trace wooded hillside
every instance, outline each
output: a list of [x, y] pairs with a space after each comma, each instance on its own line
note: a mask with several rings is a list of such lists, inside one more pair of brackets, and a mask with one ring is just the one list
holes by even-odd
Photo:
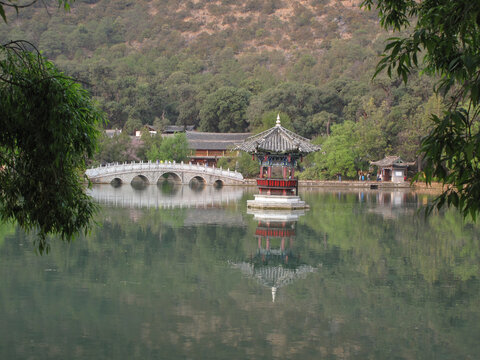
[[[332, 176], [336, 173], [353, 174], [354, 169], [364, 168], [369, 160], [376, 160], [387, 154], [396, 154], [413, 161], [421, 138], [428, 130], [428, 113], [441, 111], [443, 104], [432, 95], [432, 79], [412, 74], [407, 87], [398, 80], [392, 80], [382, 73], [372, 82], [375, 66], [389, 36], [379, 27], [376, 13], [360, 10], [358, 0], [337, 1], [319, 0], [252, 0], [240, 2], [231, 0], [212, 1], [134, 0], [77, 0], [69, 13], [55, 8], [45, 9], [42, 4], [23, 9], [18, 17], [14, 13], [9, 15], [9, 23], [0, 25], [0, 39], [2, 43], [15, 39], [24, 39], [31, 42], [68, 74], [85, 83], [107, 114], [110, 128], [124, 128], [129, 133], [143, 124], [162, 126], [169, 124], [195, 124], [199, 130], [230, 132], [253, 131], [264, 126], [276, 111], [290, 119], [295, 131], [304, 136], [317, 139], [333, 158], [317, 154], [315, 176]], [[350, 149], [343, 156], [341, 149]]]

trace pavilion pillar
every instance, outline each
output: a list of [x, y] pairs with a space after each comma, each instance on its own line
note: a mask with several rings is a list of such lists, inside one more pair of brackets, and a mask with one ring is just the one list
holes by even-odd
[[287, 179], [287, 170], [288, 170], [286, 166], [285, 166], [282, 168], [283, 172], [283, 179]]
[[271, 178], [271, 166], [268, 166], [267, 173], [267, 178]]
[[260, 169], [260, 178], [263, 178], [263, 166], [261, 166]]

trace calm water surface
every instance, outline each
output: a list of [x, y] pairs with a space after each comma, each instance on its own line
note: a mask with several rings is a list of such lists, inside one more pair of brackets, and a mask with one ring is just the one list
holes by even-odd
[[304, 214], [247, 214], [246, 201], [253, 195], [244, 188], [200, 189], [173, 186], [134, 188], [127, 184], [117, 189], [109, 185], [94, 188], [91, 193], [102, 205], [97, 226], [89, 236], [66, 245], [53, 239], [50, 255], [35, 256], [32, 243], [34, 238], [11, 225], [0, 225], [0, 359], [408, 359], [478, 359], [480, 355], [480, 226], [463, 221], [457, 213], [450, 211], [434, 215], [426, 221], [416, 213], [429, 196], [407, 192], [378, 192], [313, 191], [300, 194], [312, 207]]

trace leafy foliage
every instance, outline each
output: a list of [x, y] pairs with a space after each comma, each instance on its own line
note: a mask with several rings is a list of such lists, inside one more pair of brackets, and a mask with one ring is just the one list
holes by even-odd
[[287, 114], [283, 113], [278, 113], [275, 111], [269, 111], [262, 116], [261, 122], [261, 126], [257, 128], [253, 129], [256, 134], [267, 130], [276, 125], [277, 116], [280, 116], [281, 120], [281, 123], [282, 127], [286, 128], [293, 131], [293, 126], [292, 122], [290, 118]]
[[[19, 10], [22, 9], [32, 6], [33, 4], [37, 2], [37, 0], [34, 0], [25, 4], [18, 4], [18, 0], [2, 0], [0, 3], [0, 15], [5, 23], [7, 22], [6, 11], [5, 13], [5, 8], [13, 8], [18, 15]], [[59, 8], [62, 4], [65, 10], [69, 10], [70, 6], [70, 3], [74, 1], [75, 0], [57, 0]]]
[[241, 173], [244, 177], [249, 178], [253, 178], [257, 176], [259, 169], [259, 165], [257, 161], [253, 159], [251, 155], [247, 153], [243, 152], [239, 156], [234, 158], [224, 157], [219, 159], [217, 166], [225, 169], [235, 170]]
[[189, 153], [188, 142], [185, 133], [177, 133], [172, 136], [166, 137], [162, 139], [160, 135], [153, 136], [151, 141], [147, 144], [148, 147], [146, 152], [146, 156], [148, 160], [163, 160], [174, 161], [179, 162], [187, 160]]
[[129, 136], [125, 133], [117, 134], [110, 138], [104, 133], [98, 138], [98, 148], [93, 159], [96, 165], [107, 163], [118, 162], [131, 161], [130, 157], [129, 150], [131, 146], [131, 140]]
[[242, 132], [246, 127], [246, 111], [251, 94], [246, 89], [237, 89], [233, 87], [223, 87], [207, 97], [200, 111], [200, 129], [204, 131], [217, 132]]
[[[407, 0], [398, 1], [385, 0], [376, 2], [382, 26], [388, 29], [399, 30], [410, 27], [410, 19], [413, 15], [417, 20], [410, 34], [400, 37], [391, 38], [385, 48], [382, 60], [378, 63], [376, 73], [386, 69], [390, 76], [394, 70], [406, 84], [410, 74], [419, 64], [419, 58], [423, 55], [423, 64], [427, 73], [440, 76], [435, 91], [445, 96], [447, 108], [442, 116], [432, 115], [434, 126], [429, 135], [423, 140], [421, 149], [425, 160], [425, 179], [428, 184], [435, 178], [445, 184], [445, 190], [436, 200], [434, 204], [439, 209], [445, 204], [457, 207], [465, 216], [470, 215], [475, 218], [480, 210], [480, 179], [479, 175], [480, 147], [480, 129], [478, 125], [480, 108], [480, 3], [476, 1], [462, 0], [453, 2], [447, 0], [418, 2]], [[374, 4], [373, 0], [365, 0], [362, 4], [370, 9]]]
[[87, 158], [92, 156], [96, 148], [97, 127], [103, 118], [101, 112], [94, 107], [88, 93], [78, 84], [58, 71], [54, 65], [35, 52], [29, 51], [25, 42], [12, 42], [0, 48], [0, 93], [1, 103], [0, 134], [0, 215], [3, 220], [16, 220], [23, 228], [39, 230], [38, 248], [41, 253], [48, 250], [47, 234], [58, 233], [63, 240], [69, 240], [80, 230], [87, 230], [95, 207], [90, 198], [85, 194], [80, 175]]
[[314, 155], [315, 160], [319, 173], [324, 175], [321, 177], [334, 178], [341, 174], [343, 177], [352, 178], [356, 176], [356, 167], [355, 161], [357, 157], [357, 138], [354, 136], [355, 132], [355, 124], [347, 120], [345, 123], [332, 126], [332, 135], [325, 140], [322, 145], [322, 150]]
[[[371, 160], [377, 160], [387, 154], [401, 155], [407, 162], [417, 159], [421, 136], [429, 132], [432, 123], [425, 117], [419, 118], [419, 114], [424, 114], [433, 92], [434, 79], [422, 75], [413, 66], [409, 71], [407, 85], [380, 72], [372, 83], [371, 78], [387, 37], [378, 27], [377, 13], [363, 11], [344, 2], [318, 1], [276, 2], [266, 0], [244, 3], [225, 1], [215, 3], [205, 0], [193, 2], [84, 0], [75, 2], [74, 10], [65, 16], [50, 16], [40, 7], [25, 8], [6, 25], [0, 26], [0, 39], [25, 38], [41, 48], [43, 52], [68, 74], [84, 82], [108, 117], [110, 127], [123, 129], [129, 134], [146, 124], [153, 124], [160, 128], [170, 124], [195, 125], [196, 129], [231, 132], [257, 131], [270, 114], [280, 112], [289, 117], [294, 131], [309, 138], [331, 135], [332, 125], [352, 121], [359, 140], [354, 166], [358, 170]], [[133, 142], [128, 154], [130, 160], [144, 158], [146, 153]]]

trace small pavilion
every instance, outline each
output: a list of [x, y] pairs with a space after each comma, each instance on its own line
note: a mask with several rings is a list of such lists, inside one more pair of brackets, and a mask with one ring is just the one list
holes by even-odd
[[298, 197], [298, 180], [295, 176], [295, 168], [298, 162], [303, 160], [303, 156], [316, 151], [321, 150], [319, 146], [314, 145], [308, 140], [281, 126], [280, 117], [278, 114], [275, 126], [265, 131], [244, 140], [236, 149], [244, 151], [250, 154], [259, 161], [260, 168], [259, 177], [255, 180], [260, 193], [255, 195], [255, 200], [246, 202], [248, 207], [288, 209], [294, 209], [307, 207], [303, 201]]
[[409, 166], [413, 166], [416, 164], [413, 162], [405, 162], [398, 156], [388, 156], [383, 159], [375, 162], [370, 162], [370, 165], [377, 166], [378, 170], [377, 175], [377, 179], [385, 182], [390, 181], [394, 183], [402, 183], [406, 180], [407, 172]]

